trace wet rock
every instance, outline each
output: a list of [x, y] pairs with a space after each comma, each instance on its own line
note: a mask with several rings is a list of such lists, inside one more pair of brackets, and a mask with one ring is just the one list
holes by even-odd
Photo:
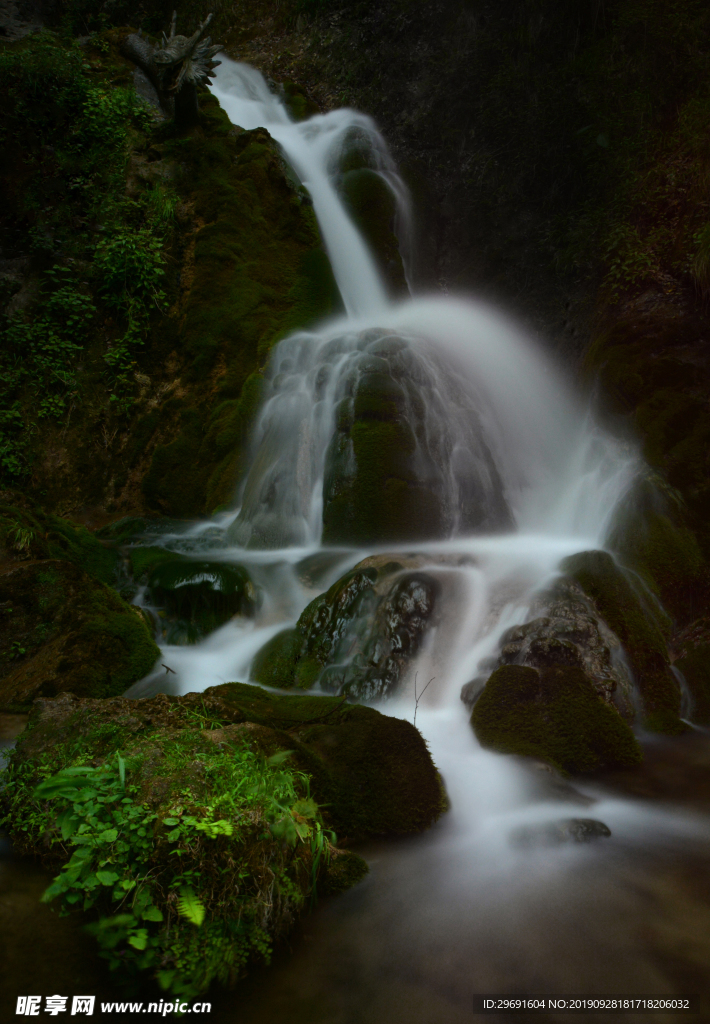
[[420, 571], [404, 569], [402, 563], [386, 555], [364, 561], [307, 606], [294, 629], [282, 631], [262, 648], [252, 664], [252, 677], [263, 684], [283, 688], [312, 688], [317, 682], [325, 691], [343, 694], [359, 699], [373, 699], [389, 696], [394, 692], [408, 664], [417, 653], [434, 612], [439, 586], [434, 577]]
[[561, 564], [560, 569], [578, 584], [592, 602], [598, 615], [619, 639], [628, 658], [644, 705], [644, 725], [648, 730], [674, 735], [686, 728], [679, 719], [681, 694], [678, 682], [671, 670], [667, 642], [668, 620], [655, 599], [618, 566], [610, 554], [602, 551], [586, 551], [567, 558]]
[[710, 618], [702, 617], [689, 625], [674, 637], [672, 647], [675, 658], [673, 664], [674, 668], [680, 671], [688, 689], [691, 705], [688, 711], [688, 716], [692, 721], [702, 725], [710, 725]]
[[611, 831], [603, 822], [588, 818], [570, 818], [542, 824], [521, 826], [510, 833], [510, 841], [512, 845], [522, 848], [555, 846], [567, 843], [586, 843], [611, 836]]
[[86, 697], [109, 697], [123, 692], [150, 671], [159, 655], [159, 651], [139, 610], [128, 605], [111, 589], [68, 561], [46, 560], [15, 565], [0, 575], [0, 705], [7, 710], [24, 710], [38, 697], [48, 697], [67, 691]]
[[489, 679], [474, 706], [471, 723], [482, 746], [504, 753], [524, 755], [545, 761], [567, 774], [596, 771], [601, 768], [634, 765], [641, 761], [641, 752], [632, 731], [614, 708], [600, 700], [587, 676], [579, 666], [555, 666], [540, 670], [528, 666], [506, 665], [497, 669]]
[[253, 616], [258, 608], [259, 595], [245, 567], [223, 563], [173, 558], [160, 563], [151, 573], [148, 583], [148, 593], [152, 603], [164, 610], [164, 635], [169, 643], [192, 643], [216, 629], [235, 616]]
[[397, 214], [396, 201], [394, 194], [382, 175], [372, 168], [363, 167], [350, 169], [342, 174], [340, 180], [340, 191], [345, 204], [354, 222], [361, 232], [393, 296], [406, 296], [408, 292], [398, 241], [393, 229]]
[[599, 615], [591, 601], [575, 581], [561, 577], [548, 589], [536, 596], [531, 607], [531, 621], [508, 630], [501, 638], [499, 656], [478, 664], [482, 675], [462, 688], [461, 699], [471, 708], [490, 673], [501, 664], [527, 665], [534, 668], [543, 669], [559, 665], [578, 666], [583, 670], [598, 696], [607, 703], [613, 704], [626, 719], [633, 720], [632, 682], [624, 661], [621, 643]]
[[478, 413], [452, 379], [423, 359], [411, 344], [393, 345], [392, 341], [405, 341], [382, 332], [369, 331], [361, 338], [366, 352], [342, 383], [342, 396], [337, 411], [336, 428], [327, 451], [323, 489], [323, 538], [326, 543], [364, 544], [443, 537], [455, 532], [480, 532], [506, 528], [512, 523], [500, 480], [487, 445]]

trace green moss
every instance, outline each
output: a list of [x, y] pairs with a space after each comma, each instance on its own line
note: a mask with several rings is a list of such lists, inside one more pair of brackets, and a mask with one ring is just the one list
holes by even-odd
[[422, 539], [438, 535], [442, 514], [439, 498], [433, 491], [418, 482], [413, 460], [416, 448], [415, 436], [390, 395], [378, 395], [379, 379], [371, 389], [364, 388], [358, 393], [356, 418], [349, 427], [335, 434], [327, 455], [324, 489], [323, 540], [325, 544], [363, 544]]
[[166, 513], [188, 516], [207, 512], [233, 498], [249, 431], [261, 399], [263, 366], [274, 344], [293, 330], [307, 326], [342, 308], [311, 206], [286, 171], [278, 149], [264, 128], [246, 133], [232, 127], [214, 99], [207, 93], [201, 100], [201, 133], [166, 141], [166, 156], [182, 168], [177, 187], [192, 206], [198, 225], [190, 241], [192, 255], [184, 272], [187, 286], [178, 317], [166, 335], [184, 360], [183, 378], [190, 392], [174, 404], [166, 403], [159, 426], [167, 440], [157, 446], [141, 487], [149, 505]]
[[149, 546], [147, 547], [133, 547], [129, 549], [128, 555], [134, 580], [139, 583], [146, 583], [153, 572], [163, 563], [173, 563], [181, 559], [180, 555], [161, 547]]
[[121, 693], [149, 672], [157, 659], [159, 651], [144, 620], [138, 611], [125, 603], [114, 591], [66, 561], [56, 560], [15, 565], [0, 575], [0, 601], [6, 604], [6, 613], [0, 621], [0, 702], [4, 705], [30, 705], [34, 698], [69, 691], [81, 696], [109, 697]]
[[311, 776], [314, 793], [323, 806], [325, 816], [340, 837], [352, 839], [369, 836], [406, 834], [428, 828], [445, 808], [445, 799], [439, 778], [433, 767], [422, 737], [410, 723], [385, 716], [371, 708], [346, 703], [342, 698], [276, 695], [248, 684], [227, 684], [204, 691], [206, 695], [216, 697], [238, 710], [249, 720], [276, 729], [282, 738], [272, 737], [270, 742], [294, 751], [294, 762]]
[[289, 689], [296, 685], [296, 666], [303, 647], [303, 636], [295, 629], [286, 629], [279, 632], [260, 649], [251, 666], [251, 678], [256, 682], [279, 689]]
[[592, 772], [602, 768], [634, 765], [641, 761], [641, 752], [631, 730], [615, 710], [598, 697], [582, 669], [575, 666], [553, 667], [542, 671], [522, 666], [502, 666], [493, 673], [474, 707], [471, 722], [481, 744], [496, 751], [539, 758], [568, 773]]
[[674, 734], [684, 731], [684, 727], [679, 718], [680, 706], [680, 691], [677, 682], [670, 669], [666, 640], [664, 636], [662, 611], [648, 599], [644, 599], [641, 591], [634, 586], [608, 553], [599, 551], [588, 551], [569, 557], [561, 563], [561, 570], [576, 581], [593, 601], [599, 613], [608, 626], [619, 638], [630, 661], [644, 705], [646, 725], [650, 730]]

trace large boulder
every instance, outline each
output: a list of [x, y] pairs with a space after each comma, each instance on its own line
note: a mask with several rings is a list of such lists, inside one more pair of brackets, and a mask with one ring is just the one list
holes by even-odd
[[[499, 654], [491, 663], [491, 669], [506, 664], [524, 665], [539, 669], [560, 665], [575, 665], [582, 668], [598, 696], [607, 703], [612, 703], [627, 721], [634, 718], [632, 685], [618, 637], [609, 629], [579, 585], [572, 580], [562, 577], [534, 598], [531, 608], [531, 620], [506, 631], [501, 638]], [[472, 708], [486, 678], [479, 678], [464, 686], [461, 697]]]
[[440, 584], [432, 575], [405, 566], [407, 559], [395, 560], [395, 556], [383, 555], [367, 558], [308, 605], [294, 628], [280, 632], [265, 645], [257, 655], [252, 666], [252, 677], [260, 683], [280, 688], [311, 688], [318, 683], [323, 690], [366, 700], [390, 696], [395, 690], [410, 660], [417, 654], [435, 609]]
[[110, 697], [121, 693], [151, 670], [160, 652], [139, 609], [127, 605], [116, 592], [68, 561], [50, 559], [15, 564], [0, 574], [0, 703], [7, 710], [25, 710], [36, 697], [49, 697], [67, 691], [86, 697]]
[[471, 721], [476, 735], [483, 746], [503, 753], [529, 756], [542, 760], [567, 773], [585, 773], [604, 768], [634, 765], [641, 761], [641, 752], [631, 729], [614, 708], [600, 699], [580, 666], [559, 664], [540, 670], [527, 666], [511, 665], [501, 666], [490, 677], [474, 706]]
[[236, 616], [252, 617], [257, 609], [259, 596], [247, 570], [242, 566], [219, 562], [198, 561], [173, 557], [159, 561], [151, 573], [148, 582], [148, 594], [152, 603], [162, 609], [161, 621], [164, 638], [170, 643], [194, 643]]
[[368, 871], [362, 859], [338, 844], [338, 838], [409, 834], [429, 827], [445, 807], [445, 795], [423, 738], [411, 724], [332, 697], [275, 696], [254, 685], [227, 684], [181, 697], [82, 699], [69, 694], [37, 702], [13, 755], [1, 801], [5, 824], [19, 851], [40, 855], [62, 868], [45, 898], [59, 898], [65, 911], [81, 906], [97, 919], [90, 927], [103, 954], [121, 971], [146, 970], [173, 994], [183, 997], [205, 990], [213, 980], [232, 983], [254, 962], [268, 960], [273, 941], [286, 933], [317, 893], [342, 891]]
[[587, 551], [569, 557], [561, 563], [561, 570], [577, 583], [594, 604], [596, 611], [620, 641], [628, 658], [643, 703], [645, 727], [651, 731], [672, 734], [681, 733], [685, 728], [680, 719], [681, 692], [678, 681], [671, 669], [668, 648], [669, 621], [652, 596], [633, 580], [633, 576], [624, 572], [611, 555], [603, 551]]
[[455, 533], [483, 532], [509, 527], [512, 522], [500, 479], [487, 444], [477, 410], [433, 358], [426, 358], [408, 341], [384, 331], [369, 330], [361, 335], [362, 355], [342, 382], [334, 432], [326, 457], [323, 491], [323, 538], [326, 543], [368, 544], [442, 537]]

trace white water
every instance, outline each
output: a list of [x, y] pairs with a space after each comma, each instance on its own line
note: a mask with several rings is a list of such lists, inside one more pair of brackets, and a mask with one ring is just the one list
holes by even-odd
[[[278, 630], [294, 623], [308, 602], [375, 549], [329, 552], [320, 545], [325, 460], [338, 404], [370, 358], [378, 359], [384, 334], [403, 342], [412, 376], [426, 397], [421, 435], [422, 465], [435, 465], [448, 512], [446, 535], [425, 542], [388, 545], [386, 551], [418, 552], [421, 566], [441, 582], [443, 611], [396, 699], [381, 710], [411, 720], [415, 711], [413, 680], [435, 678], [418, 708], [417, 721], [444, 776], [453, 807], [444, 825], [418, 855], [410, 849], [400, 883], [403, 900], [414, 877], [422, 915], [407, 913], [408, 928], [423, 928], [429, 917], [453, 912], [450, 906], [496, 892], [502, 899], [516, 872], [532, 870], [537, 884], [547, 884], [556, 864], [563, 873], [594, 856], [593, 849], [547, 851], [544, 872], [538, 853], [513, 852], [507, 839], [515, 824], [578, 816], [600, 817], [612, 826], [611, 846], [698, 834], [699, 824], [628, 802], [607, 800], [589, 811], [572, 792], [568, 798], [546, 792], [530, 768], [479, 748], [458, 695], [462, 685], [475, 676], [478, 662], [492, 655], [503, 630], [525, 621], [533, 594], [553, 579], [564, 555], [603, 546], [613, 510], [638, 470], [638, 457], [597, 428], [561, 372], [522, 330], [490, 306], [469, 300], [432, 297], [389, 303], [371, 257], [340, 202], [337, 190], [338, 161], [354, 134], [369, 145], [374, 161], [396, 184], [406, 218], [405, 193], [372, 121], [354, 111], [338, 110], [295, 125], [256, 71], [224, 59], [212, 89], [233, 122], [247, 130], [264, 125], [281, 146], [310, 194], [348, 315], [285, 340], [272, 355], [267, 398], [255, 429], [252, 467], [240, 491], [241, 508], [161, 542], [176, 550], [247, 565], [265, 600], [255, 620], [230, 622], [196, 647], [164, 647], [161, 660], [175, 671], [175, 690], [186, 693], [231, 680], [246, 680], [254, 653]], [[489, 461], [495, 466], [514, 525], [504, 532], [472, 533], [462, 527], [471, 474], [491, 488]], [[447, 898], [434, 883], [432, 862], [452, 879]], [[425, 878], [431, 878], [433, 895], [427, 904]], [[389, 921], [392, 942], [405, 941]], [[160, 673], [134, 692], [148, 692]], [[369, 927], [376, 928], [377, 912], [372, 910]]]

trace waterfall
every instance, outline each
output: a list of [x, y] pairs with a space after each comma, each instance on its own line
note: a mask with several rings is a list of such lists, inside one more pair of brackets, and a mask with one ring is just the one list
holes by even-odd
[[[486, 303], [464, 298], [417, 296], [390, 302], [373, 258], [339, 198], [338, 178], [347, 147], [357, 144], [395, 195], [404, 249], [412, 239], [407, 194], [373, 121], [352, 110], [336, 110], [296, 124], [256, 70], [223, 58], [212, 90], [233, 123], [245, 129], [268, 128], [309, 193], [347, 314], [282, 340], [269, 357], [264, 402], [253, 429], [250, 464], [233, 509], [205, 523], [152, 540], [182, 554], [245, 565], [263, 598], [254, 619], [231, 621], [195, 646], [163, 646], [176, 692], [194, 691], [232, 680], [247, 680], [255, 654], [279, 631], [294, 624], [306, 605], [364, 559], [393, 559], [434, 581], [439, 613], [382, 712], [413, 720], [416, 679], [433, 679], [419, 707], [417, 721], [446, 783], [453, 809], [431, 835], [385, 855], [385, 865], [357, 904], [359, 943], [353, 955], [378, 993], [400, 945], [411, 952], [413, 973], [427, 974], [430, 953], [415, 938], [434, 931], [460, 982], [468, 970], [458, 951], [471, 944], [471, 921], [482, 911], [480, 928], [515, 943], [528, 928], [524, 912], [559, 887], [564, 923], [579, 892], [576, 869], [595, 884], [606, 884], [603, 866], [591, 870], [586, 849], [529, 854], [510, 848], [510, 829], [575, 814], [598, 797], [593, 790], [551, 789], [530, 767], [480, 748], [459, 695], [495, 662], [502, 634], [534, 616], [540, 594], [556, 580], [563, 557], [603, 546], [615, 508], [639, 471], [639, 453], [600, 430], [565, 374], [517, 324]], [[375, 414], [404, 446], [402, 480], [414, 517], [405, 535], [382, 535], [362, 542], [338, 531], [337, 508], [354, 493], [348, 515], [357, 507], [358, 437]], [[601, 797], [597, 808], [633, 859], [658, 831], [670, 839], [696, 837], [701, 826], [626, 801]], [[538, 964], [539, 935], [520, 955], [526, 981], [550, 976], [561, 992], [605, 988], [592, 969], [590, 988], [578, 983], [580, 955], [571, 932], [551, 946], [553, 966]], [[489, 966], [478, 971], [480, 992], [486, 978], [502, 978], [497, 991], [520, 990], [518, 976]], [[441, 1013], [435, 1000], [408, 1021], [469, 1019]], [[320, 942], [328, 961], [333, 929], [332, 915]], [[165, 683], [155, 676], [133, 690], [140, 696]], [[651, 992], [655, 976], [639, 971], [637, 988]], [[391, 1019], [391, 1003], [379, 1007], [369, 1019]], [[614, 656], [617, 676], [628, 674], [621, 649]], [[606, 940], [606, 918], [601, 915], [597, 939]], [[357, 628], [369, 629], [371, 606]], [[338, 667], [345, 673], [357, 663], [346, 659]], [[268, 1008], [248, 1020], [271, 1019]], [[400, 906], [408, 909], [399, 927]]]
[[[389, 302], [372, 257], [342, 204], [337, 185], [344, 154], [354, 145], [392, 183], [403, 223], [410, 217], [406, 193], [380, 134], [371, 119], [353, 110], [335, 110], [295, 124], [257, 70], [223, 57], [212, 90], [232, 121], [243, 129], [267, 127], [309, 192], [347, 313], [311, 330], [298, 332], [276, 345], [266, 371], [266, 395], [252, 435], [250, 467], [240, 486], [238, 506], [207, 528], [203, 525], [159, 541], [180, 551], [235, 562], [246, 566], [264, 595], [254, 620], [230, 623], [195, 647], [170, 648], [178, 689], [193, 690], [231, 679], [247, 678], [256, 650], [280, 628], [293, 624], [307, 603], [363, 558], [379, 551], [407, 553], [440, 582], [444, 612], [404, 681], [399, 699], [410, 701], [414, 670], [431, 671], [439, 680], [427, 693], [428, 706], [455, 708], [455, 717], [464, 714], [457, 692], [492, 655], [505, 628], [525, 621], [536, 593], [553, 579], [563, 556], [602, 546], [614, 508], [639, 470], [637, 451], [605, 434], [594, 422], [562, 371], [518, 325], [484, 302], [446, 296], [417, 296]], [[357, 459], [351, 435], [342, 432], [342, 422], [372, 415], [367, 402], [384, 387], [396, 437], [407, 441], [405, 474], [411, 508], [427, 512], [408, 534], [355, 543], [335, 525], [324, 543], [323, 532], [344, 489], [356, 489]], [[301, 566], [315, 557], [324, 567], [316, 582]], [[215, 525], [224, 541], [215, 547]]]

